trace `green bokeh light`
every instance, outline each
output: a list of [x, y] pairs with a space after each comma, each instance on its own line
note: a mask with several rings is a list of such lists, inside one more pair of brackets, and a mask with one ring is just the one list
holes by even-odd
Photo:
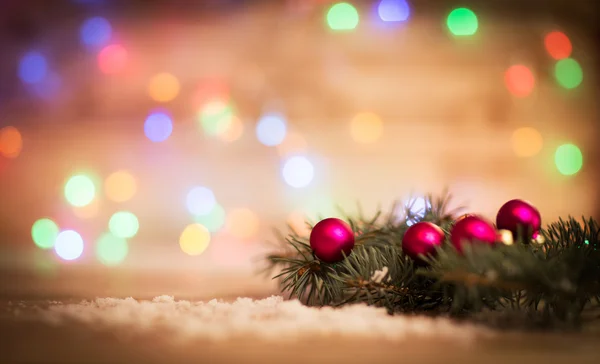
[[330, 8], [327, 14], [327, 23], [331, 30], [352, 30], [356, 28], [359, 22], [359, 16], [358, 12], [355, 7], [348, 3], [342, 2], [334, 5]]
[[64, 191], [65, 197], [70, 204], [76, 207], [82, 207], [87, 205], [93, 201], [96, 192], [96, 188], [91, 178], [87, 176], [83, 175], [75, 175], [69, 179], [65, 185]]
[[448, 28], [453, 35], [460, 36], [468, 36], [473, 35], [477, 32], [478, 28], [478, 20], [476, 14], [468, 8], [457, 8], [452, 11], [448, 16], [447, 20], [447, 24]]
[[567, 58], [560, 60], [556, 63], [554, 71], [555, 77], [558, 83], [563, 87], [567, 89], [571, 89], [575, 88], [581, 84], [583, 80], [583, 72], [581, 67], [577, 61], [571, 58]]
[[580, 171], [582, 167], [583, 163], [583, 157], [582, 153], [578, 147], [572, 144], [565, 144], [558, 147], [555, 153], [555, 164], [559, 172], [564, 175], [573, 175]]
[[105, 265], [112, 266], [117, 265], [125, 259], [129, 251], [127, 241], [124, 239], [116, 236], [111, 233], [106, 233], [97, 240], [96, 251], [97, 257], [100, 262]]
[[126, 211], [121, 211], [112, 215], [109, 221], [109, 231], [117, 237], [127, 239], [132, 237], [136, 235], [139, 229], [139, 222], [137, 218], [133, 213]]
[[216, 136], [226, 131], [231, 125], [233, 117], [235, 117], [234, 111], [232, 105], [220, 100], [215, 100], [210, 102], [209, 102], [203, 106], [198, 115], [199, 121], [205, 133], [210, 136]]
[[32, 232], [32, 237], [35, 244], [42, 249], [49, 249], [53, 247], [57, 236], [59, 232], [59, 228], [57, 224], [53, 221], [47, 218], [43, 218], [38, 220], [33, 224], [31, 234]]
[[209, 232], [213, 233], [218, 231], [224, 226], [226, 217], [226, 213], [223, 207], [218, 204], [216, 204], [209, 214], [202, 216], [196, 216], [195, 221], [205, 226], [209, 231]]

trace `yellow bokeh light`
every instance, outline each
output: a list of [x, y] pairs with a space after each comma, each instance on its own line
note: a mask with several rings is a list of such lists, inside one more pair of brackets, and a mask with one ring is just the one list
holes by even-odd
[[294, 154], [301, 154], [306, 152], [307, 148], [307, 143], [305, 138], [301, 134], [294, 132], [289, 132], [286, 136], [282, 143], [276, 146], [279, 155], [283, 157], [288, 156]]
[[73, 211], [74, 215], [81, 219], [89, 219], [93, 218], [97, 216], [100, 208], [100, 204], [98, 200], [99, 199], [94, 199], [88, 204], [84, 206], [78, 207], [77, 206], [73, 207]]
[[541, 151], [543, 144], [543, 139], [540, 133], [536, 129], [529, 127], [523, 127], [515, 130], [511, 138], [511, 142], [513, 150], [518, 157], [530, 157], [535, 155]]
[[187, 226], [183, 231], [180, 236], [179, 241], [180, 247], [183, 252], [189, 255], [194, 256], [202, 254], [208, 247], [211, 239], [210, 233], [206, 227], [201, 224], [195, 223]]
[[242, 121], [236, 116], [232, 116], [229, 123], [226, 129], [219, 133], [219, 138], [226, 142], [232, 142], [238, 140], [242, 136], [244, 128]]
[[350, 132], [352, 137], [356, 142], [363, 143], [372, 143], [377, 141], [383, 134], [383, 122], [376, 114], [368, 112], [366, 113], [360, 113], [353, 118], [350, 125]]
[[130, 200], [135, 194], [137, 190], [137, 183], [135, 178], [129, 172], [125, 171], [117, 171], [108, 176], [105, 182], [105, 193], [109, 199], [115, 202], [124, 202]]
[[176, 98], [179, 93], [180, 89], [180, 85], [178, 79], [171, 74], [167, 73], [161, 73], [154, 76], [150, 81], [148, 88], [148, 92], [150, 97], [154, 100], [160, 102], [167, 102], [172, 100]]
[[259, 232], [259, 217], [252, 211], [246, 208], [237, 208], [239, 209], [234, 209], [227, 215], [226, 228], [234, 237], [242, 239], [248, 239], [253, 237]]

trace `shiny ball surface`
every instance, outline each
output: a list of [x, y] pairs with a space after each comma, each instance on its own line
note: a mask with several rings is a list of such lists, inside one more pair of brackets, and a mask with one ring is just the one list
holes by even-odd
[[456, 248], [458, 252], [462, 253], [465, 244], [485, 244], [494, 245], [497, 241], [497, 233], [492, 223], [479, 216], [471, 215], [462, 218], [455, 223], [451, 231], [451, 239], [452, 245]]
[[445, 235], [442, 229], [438, 226], [429, 222], [419, 222], [409, 227], [405, 233], [402, 242], [402, 249], [405, 254], [415, 260], [420, 260], [419, 255], [434, 255], [437, 247], [442, 245], [445, 239]]
[[533, 205], [523, 200], [515, 199], [507, 202], [502, 206], [498, 212], [496, 219], [496, 224], [498, 229], [503, 229], [511, 231], [515, 240], [527, 243], [531, 240], [534, 234], [540, 230], [541, 226], [541, 216], [538, 210]]
[[310, 234], [310, 245], [316, 257], [325, 262], [330, 263], [338, 262], [344, 259], [344, 253], [347, 257], [351, 252], [355, 244], [355, 239], [351, 226], [342, 220], [335, 218], [327, 218], [317, 223], [313, 228]]

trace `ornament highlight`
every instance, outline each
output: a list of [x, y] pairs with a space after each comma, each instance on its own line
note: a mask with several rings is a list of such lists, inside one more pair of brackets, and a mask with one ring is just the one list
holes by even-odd
[[531, 240], [534, 234], [540, 230], [541, 226], [541, 216], [539, 212], [534, 206], [527, 202], [519, 199], [514, 199], [505, 203], [498, 212], [496, 219], [496, 224], [498, 229], [503, 229], [511, 231], [515, 241], [520, 241], [527, 243]]
[[433, 255], [436, 251], [436, 247], [442, 245], [445, 239], [445, 235], [442, 229], [438, 226], [429, 222], [419, 222], [407, 228], [402, 241], [402, 248], [403, 252], [414, 260], [419, 261], [420, 259], [419, 255]]
[[514, 242], [513, 236], [511, 231], [502, 229], [497, 232], [497, 242], [501, 243], [505, 245], [512, 245]]
[[482, 244], [494, 245], [497, 240], [497, 236], [496, 231], [492, 224], [482, 217], [473, 215], [469, 215], [461, 218], [455, 223], [451, 231], [451, 241], [453, 245], [459, 253], [463, 253], [463, 245], [473, 243], [478, 244]]
[[327, 218], [317, 223], [313, 228], [310, 234], [310, 245], [315, 255], [321, 260], [328, 263], [338, 262], [344, 259], [344, 253], [347, 257], [351, 252], [355, 244], [355, 239], [352, 229], [349, 224], [342, 220], [337, 218]]

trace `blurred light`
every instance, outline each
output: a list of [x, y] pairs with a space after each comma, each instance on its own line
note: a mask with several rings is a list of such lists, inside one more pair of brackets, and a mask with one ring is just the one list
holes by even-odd
[[148, 116], [145, 122], [144, 127], [144, 131], [146, 136], [153, 142], [162, 142], [168, 139], [171, 134], [173, 130], [172, 120], [171, 120], [170, 116], [163, 112], [154, 112]]
[[117, 171], [108, 176], [105, 181], [105, 193], [109, 199], [115, 202], [124, 202], [130, 200], [135, 194], [137, 190], [137, 186], [136, 179], [128, 171]]
[[100, 51], [97, 57], [98, 66], [101, 72], [108, 74], [114, 74], [119, 72], [123, 70], [127, 64], [128, 58], [128, 53], [126, 49], [122, 46], [117, 44], [107, 46]]
[[263, 145], [270, 146], [276, 146], [283, 142], [286, 135], [287, 129], [286, 121], [281, 114], [266, 114], [261, 117], [256, 126], [256, 134], [258, 139]]
[[293, 154], [299, 154], [303, 153], [307, 151], [307, 143], [305, 139], [301, 134], [294, 132], [290, 132], [286, 134], [285, 138], [281, 144], [277, 145], [277, 150], [280, 156], [284, 157]]
[[11, 126], [6, 126], [0, 130], [0, 154], [8, 158], [15, 158], [19, 156], [21, 152], [23, 143], [21, 133], [15, 127]]
[[212, 210], [208, 214], [204, 215], [195, 215], [195, 221], [201, 224], [207, 228], [209, 232], [213, 233], [218, 231], [224, 226], [226, 217], [226, 213], [223, 207], [219, 204], [215, 204]]
[[110, 39], [112, 34], [112, 29], [110, 23], [105, 18], [99, 17], [92, 17], [94, 18], [87, 19], [82, 25], [80, 29], [80, 34], [81, 40], [84, 45], [93, 46], [102, 46], [106, 44]]
[[555, 66], [555, 76], [559, 84], [563, 87], [569, 89], [575, 88], [580, 85], [583, 80], [583, 72], [581, 67], [577, 61], [571, 58], [565, 58], [557, 62]]
[[467, 36], [474, 35], [478, 28], [478, 21], [477, 17], [474, 12], [467, 8], [457, 8], [452, 11], [448, 16], [447, 21], [447, 26], [451, 33], [457, 36]]
[[410, 216], [405, 216], [407, 226], [410, 226], [420, 221], [424, 218], [426, 214], [428, 209], [431, 209], [431, 205], [428, 199], [422, 196], [418, 196], [410, 199], [405, 203], [403, 215], [406, 215], [407, 211]]
[[179, 241], [180, 247], [183, 252], [189, 255], [194, 256], [202, 254], [208, 247], [211, 239], [210, 233], [207, 228], [200, 224], [196, 223], [189, 225], [185, 228], [180, 236]]
[[359, 16], [358, 12], [355, 7], [350, 4], [345, 2], [341, 2], [333, 5], [329, 10], [327, 14], [327, 22], [331, 30], [352, 30], [356, 28], [359, 22]]
[[126, 240], [109, 233], [104, 233], [98, 240], [96, 244], [96, 252], [98, 260], [103, 264], [109, 266], [114, 266], [120, 264], [126, 257], [128, 253], [128, 245]]
[[572, 50], [572, 45], [568, 37], [563, 33], [559, 31], [554, 31], [546, 34], [544, 41], [545, 47], [549, 55], [554, 59], [558, 60], [570, 57]]
[[73, 230], [66, 230], [61, 232], [57, 235], [54, 247], [56, 254], [62, 259], [68, 261], [74, 260], [78, 258], [82, 255], [84, 248], [84, 243], [82, 238], [80, 234]]
[[579, 148], [575, 145], [571, 144], [565, 144], [558, 147], [555, 153], [555, 164], [559, 172], [564, 175], [573, 175], [580, 171], [582, 167], [583, 163], [583, 157], [582, 153]]
[[100, 204], [97, 198], [91, 201], [93, 202], [81, 207], [73, 207], [73, 212], [78, 218], [83, 219], [90, 219], [96, 217], [98, 213], [100, 208], [99, 207]]
[[195, 187], [189, 191], [186, 197], [186, 205], [189, 212], [193, 215], [207, 215], [212, 211], [216, 204], [216, 199], [212, 191], [206, 187], [198, 186], [200, 187]]
[[285, 162], [282, 170], [282, 174], [284, 179], [287, 184], [295, 188], [300, 188], [305, 187], [309, 185], [313, 179], [314, 175], [314, 168], [311, 162], [307, 158], [300, 156], [295, 156], [290, 158]]
[[238, 140], [242, 136], [244, 128], [243, 124], [239, 118], [233, 115], [230, 120], [229, 124], [226, 129], [219, 134], [220, 139], [226, 142], [232, 142]]
[[351, 137], [357, 142], [362, 143], [372, 143], [378, 140], [383, 135], [383, 124], [380, 118], [375, 113], [362, 113], [355, 116], [352, 120], [350, 126]]
[[148, 92], [151, 98], [156, 101], [161, 102], [167, 102], [172, 100], [176, 98], [179, 93], [180, 87], [179, 81], [174, 75], [167, 73], [161, 73], [154, 76], [150, 81], [148, 88]]
[[410, 9], [408, 4], [406, 0], [381, 0], [378, 6], [378, 13], [380, 17], [383, 21], [390, 22], [404, 22], [409, 18], [410, 14]]
[[43, 218], [38, 220], [33, 224], [31, 232], [33, 241], [34, 241], [35, 245], [42, 249], [49, 249], [53, 247], [59, 232], [59, 227], [55, 222], [48, 218]]
[[90, 204], [95, 197], [96, 189], [94, 184], [92, 180], [88, 177], [84, 175], [75, 175], [68, 180], [65, 186], [64, 191], [66, 199], [72, 206], [78, 207], [82, 207], [86, 205]]
[[40, 53], [35, 51], [33, 51], [24, 55], [20, 62], [18, 72], [19, 76], [23, 82], [30, 84], [34, 84], [40, 82], [45, 79], [48, 70], [46, 58]]
[[525, 97], [529, 95], [532, 91], [534, 87], [535, 81], [534, 77], [530, 69], [523, 65], [512, 65], [505, 73], [505, 81], [507, 89], [515, 96], [520, 97]]
[[300, 211], [294, 211], [288, 216], [287, 223], [293, 230], [295, 232], [301, 236], [309, 236], [311, 229], [307, 223], [307, 219], [306, 214]]
[[239, 208], [231, 211], [227, 216], [226, 225], [228, 231], [235, 237], [241, 239], [248, 239], [254, 237], [258, 233], [260, 224], [258, 216], [253, 212], [246, 208]]
[[139, 229], [139, 222], [137, 217], [133, 213], [126, 211], [120, 211], [113, 214], [109, 221], [108, 227], [110, 232], [117, 237], [126, 239], [134, 237], [137, 233]]
[[232, 106], [224, 100], [218, 99], [214, 99], [204, 104], [199, 111], [199, 120], [205, 133], [210, 136], [216, 136], [221, 135], [227, 131], [231, 125], [234, 117], [234, 114]]
[[511, 142], [513, 149], [515, 153], [518, 157], [529, 157], [533, 156], [537, 154], [541, 151], [543, 144], [543, 139], [540, 133], [536, 129], [529, 127], [523, 127], [515, 130], [511, 138]]

